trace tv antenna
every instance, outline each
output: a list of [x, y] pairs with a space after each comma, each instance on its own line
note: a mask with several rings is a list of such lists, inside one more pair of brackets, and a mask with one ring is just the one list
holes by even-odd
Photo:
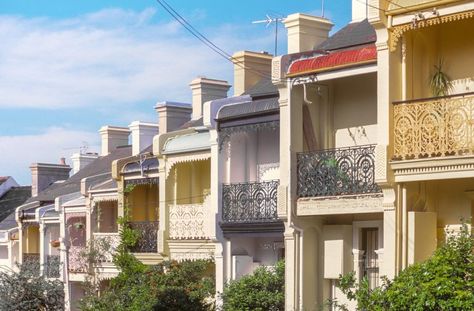
[[266, 17], [267, 18], [263, 20], [253, 21], [252, 24], [256, 24], [265, 23], [267, 28], [273, 23], [275, 23], [275, 41], [274, 52], [274, 56], [277, 56], [278, 40], [278, 23], [283, 21], [285, 19], [283, 18], [273, 18], [267, 14]]
[[62, 148], [62, 150], [78, 150], [79, 148], [79, 153], [82, 154], [86, 154], [89, 148], [89, 143], [86, 141], [82, 141], [81, 144], [81, 146], [77, 147]]

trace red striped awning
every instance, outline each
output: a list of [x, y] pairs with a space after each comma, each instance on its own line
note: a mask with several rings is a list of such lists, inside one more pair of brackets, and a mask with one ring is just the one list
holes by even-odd
[[333, 52], [329, 54], [306, 59], [297, 60], [290, 65], [288, 72], [288, 76], [294, 76], [319, 72], [333, 70], [341, 68], [373, 62], [377, 61], [377, 53], [375, 45], [355, 49]]

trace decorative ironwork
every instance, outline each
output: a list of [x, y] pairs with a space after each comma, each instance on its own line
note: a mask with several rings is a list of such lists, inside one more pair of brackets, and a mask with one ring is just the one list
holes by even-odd
[[219, 150], [222, 150], [225, 143], [230, 139], [231, 135], [242, 132], [256, 132], [262, 130], [270, 130], [275, 131], [279, 129], [279, 121], [271, 121], [269, 122], [265, 122], [253, 124], [242, 125], [229, 127], [220, 129], [218, 143], [219, 141]]
[[170, 205], [170, 217], [169, 215], [170, 223], [170, 239], [204, 239], [209, 238], [210, 234], [209, 229], [208, 215], [209, 207], [209, 196], [207, 196], [202, 204], [188, 204]]
[[60, 276], [60, 256], [58, 255], [48, 255], [46, 259], [45, 267], [45, 271], [46, 277], [51, 278], [59, 278]]
[[88, 267], [88, 260], [86, 254], [86, 247], [84, 246], [70, 246], [68, 250], [68, 270], [71, 272], [81, 273], [86, 272], [86, 271]]
[[142, 178], [125, 180], [125, 186], [132, 185], [137, 185], [135, 186], [144, 185], [158, 185], [159, 183], [159, 178], [157, 177], [149, 177], [145, 178]]
[[100, 249], [104, 251], [99, 258], [99, 262], [112, 263], [114, 254], [115, 254], [117, 249], [120, 244], [120, 238], [119, 233], [105, 233], [100, 232], [96, 233], [93, 233], [94, 240], [94, 244]]
[[131, 251], [135, 253], [157, 253], [157, 237], [159, 225], [159, 221], [142, 221], [140, 222], [130, 222], [128, 225], [133, 229], [137, 231], [139, 236], [136, 244], [132, 247]]
[[24, 253], [23, 256], [22, 269], [24, 269], [28, 271], [31, 275], [35, 275], [35, 276], [39, 275], [40, 271], [40, 255], [36, 253]]
[[393, 111], [394, 117], [393, 127], [394, 147], [393, 160], [402, 160], [418, 158], [437, 157], [456, 155], [471, 154], [474, 152], [474, 93], [466, 93], [466, 94], [412, 101], [394, 103]]
[[333, 196], [363, 194], [379, 193], [380, 189], [375, 182], [375, 162], [374, 157], [375, 145], [330, 149], [312, 152], [303, 153], [299, 153], [297, 161], [298, 169], [297, 191], [298, 197], [312, 197]]
[[275, 180], [266, 182], [253, 182], [229, 184], [223, 184], [222, 191], [223, 221], [229, 223], [254, 223], [274, 221], [277, 220], [277, 189], [280, 181]]

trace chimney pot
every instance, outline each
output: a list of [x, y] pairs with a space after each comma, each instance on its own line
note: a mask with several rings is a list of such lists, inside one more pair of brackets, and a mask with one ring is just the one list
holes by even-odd
[[158, 114], [159, 128], [159, 134], [167, 133], [178, 129], [185, 123], [190, 120], [192, 109], [191, 104], [185, 103], [173, 102], [167, 101], [162, 102], [158, 102], [155, 106], [155, 110]]
[[99, 157], [97, 153], [88, 152], [84, 154], [78, 153], [74, 153], [71, 157], [73, 169], [73, 174], [77, 173], [77, 172], [85, 167]]
[[71, 168], [69, 165], [63, 164], [33, 163], [30, 167], [32, 178], [32, 196], [36, 196], [54, 182], [68, 179]]
[[228, 81], [198, 77], [191, 82], [190, 85], [192, 92], [192, 119], [198, 119], [202, 116], [204, 103], [208, 101], [227, 97], [228, 90], [231, 86], [226, 82]]
[[137, 155], [144, 149], [149, 146], [153, 143], [153, 137], [158, 134], [159, 130], [158, 124], [142, 122], [138, 121], [133, 121], [129, 126], [132, 136], [132, 155]]
[[260, 52], [260, 53], [248, 51], [240, 51], [235, 53], [232, 57], [234, 65], [234, 95], [238, 96], [248, 90], [256, 84], [263, 78], [268, 77], [270, 80], [271, 72], [271, 64], [273, 56], [267, 52]]
[[315, 50], [315, 47], [327, 39], [330, 31], [334, 25], [329, 20], [322, 17], [318, 17], [300, 13], [296, 13], [288, 16], [283, 22], [288, 32], [288, 54]]
[[128, 139], [130, 132], [129, 128], [125, 127], [108, 126], [104, 126], [100, 128], [99, 132], [101, 136], [101, 156], [105, 156], [120, 146], [128, 145]]

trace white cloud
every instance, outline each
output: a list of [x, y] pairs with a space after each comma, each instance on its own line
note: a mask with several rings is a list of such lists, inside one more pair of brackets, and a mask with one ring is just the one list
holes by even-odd
[[40, 133], [32, 135], [10, 136], [0, 136], [0, 152], [1, 156], [0, 167], [0, 175], [12, 175], [20, 184], [31, 184], [31, 179], [29, 169], [30, 164], [35, 162], [58, 163], [61, 157], [65, 157], [68, 164], [70, 164], [70, 158], [73, 153], [78, 152], [80, 147], [86, 142], [91, 146], [89, 151], [98, 151], [99, 139], [99, 134], [95, 132], [79, 131], [56, 127], [51, 127]]
[[[29, 19], [11, 16], [0, 16], [0, 95], [0, 107], [31, 107], [52, 109], [101, 105], [105, 107], [124, 106], [128, 103], [144, 101], [169, 100], [185, 100], [190, 98], [187, 84], [194, 76], [203, 75], [217, 78], [232, 79], [232, 66], [183, 30], [177, 22], [159, 23], [153, 21], [156, 13], [155, 9], [147, 9], [141, 12], [118, 9], [107, 9], [76, 18], [57, 20], [46, 18], [37, 18]], [[234, 30], [239, 28], [226, 26], [213, 30], [214, 36], [209, 36], [229, 52], [242, 49], [252, 49], [261, 50], [263, 46], [272, 44], [271, 35], [261, 38], [243, 33], [239, 37]], [[196, 18], [201, 18], [205, 13], [195, 12]]]

